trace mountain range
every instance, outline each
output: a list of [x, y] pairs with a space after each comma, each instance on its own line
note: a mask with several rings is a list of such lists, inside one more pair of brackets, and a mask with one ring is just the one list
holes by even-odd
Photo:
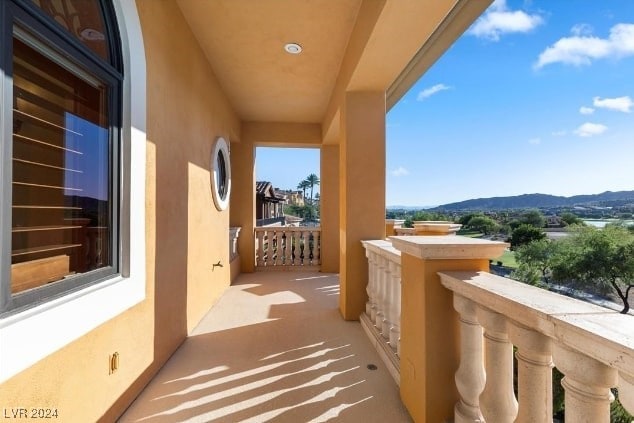
[[485, 210], [561, 207], [613, 205], [605, 203], [619, 203], [624, 204], [630, 202], [634, 203], [634, 191], [619, 191], [617, 192], [607, 191], [599, 194], [583, 195], [579, 195], [568, 197], [536, 193], [534, 194], [526, 194], [515, 196], [484, 198], [472, 199], [464, 201], [446, 204], [435, 207], [430, 210], [442, 210], [446, 211], [467, 210]]

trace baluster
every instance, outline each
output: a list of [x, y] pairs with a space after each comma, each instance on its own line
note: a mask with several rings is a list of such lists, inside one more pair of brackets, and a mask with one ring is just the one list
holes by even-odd
[[304, 241], [304, 265], [308, 266], [309, 265], [311, 264], [311, 257], [310, 245], [311, 231], [306, 231], [303, 233]]
[[315, 232], [315, 245], [316, 257], [315, 262], [317, 265], [321, 265], [321, 230]]
[[297, 255], [296, 265], [303, 265], [304, 263], [304, 252], [305, 246], [304, 231], [299, 231], [297, 237], [297, 246], [298, 248], [296, 249]]
[[273, 265], [273, 257], [274, 245], [275, 233], [273, 230], [267, 229], [264, 239], [265, 239], [265, 264], [267, 267]]
[[308, 248], [309, 254], [308, 252], [309, 263], [307, 264], [313, 265], [314, 263], [314, 233], [312, 230], [309, 232], [308, 241]]
[[273, 263], [273, 250], [274, 236], [274, 232], [270, 230], [267, 230], [265, 236], [265, 246], [266, 250], [265, 259], [265, 265], [270, 267]]
[[281, 243], [279, 251], [280, 263], [282, 265], [286, 265], [288, 264], [287, 259], [287, 239], [288, 239], [286, 230], [282, 234], [281, 239]]
[[375, 326], [376, 326], [380, 332], [382, 326], [382, 321], [384, 317], [383, 303], [386, 269], [386, 260], [381, 256], [377, 254], [377, 262], [379, 267], [378, 276], [376, 281], [377, 285], [376, 284], [375, 299], [376, 297], [375, 305], [376, 307], [373, 321]]
[[264, 232], [261, 230], [256, 230], [257, 239], [258, 243], [257, 248], [257, 266], [264, 266]]
[[483, 423], [484, 421], [480, 408], [479, 398], [485, 386], [486, 378], [483, 363], [483, 329], [478, 322], [477, 313], [477, 306], [473, 301], [454, 293], [453, 302], [455, 310], [459, 313], [460, 329], [460, 364], [455, 376], [456, 387], [460, 395], [460, 399], [456, 404], [454, 410], [454, 418], [456, 423]]
[[401, 309], [401, 268], [400, 264], [394, 262], [390, 262], [392, 279], [391, 283], [392, 287], [392, 300], [389, 319], [392, 325], [389, 329], [389, 343], [393, 350], [400, 356], [400, 331]]
[[634, 415], [634, 376], [625, 374], [621, 372], [619, 375], [619, 400], [623, 406], [630, 414]]
[[616, 370], [596, 360], [578, 352], [556, 342], [553, 349], [553, 355], [556, 367], [564, 374], [562, 385], [565, 390], [565, 420], [571, 422], [610, 423], [610, 404], [614, 399], [610, 388], [616, 386], [618, 377]]
[[518, 399], [519, 407], [516, 423], [541, 423], [552, 422], [552, 355], [551, 340], [546, 336], [517, 324], [511, 324], [509, 328], [510, 336], [513, 343], [517, 348], [516, 354], [518, 369]]
[[297, 256], [296, 251], [299, 251], [298, 248], [299, 239], [298, 234], [300, 232], [293, 231], [291, 234], [292, 243], [291, 246], [291, 259], [292, 265], [297, 265], [299, 260], [298, 260]]
[[385, 340], [389, 340], [389, 329], [392, 325], [389, 319], [390, 308], [391, 306], [392, 300], [391, 296], [392, 292], [391, 287], [393, 281], [391, 274], [392, 268], [390, 265], [391, 261], [385, 259], [385, 270], [384, 285], [381, 309], [383, 312], [383, 317], [381, 321], [381, 325], [379, 328], [381, 335]]
[[293, 232], [290, 230], [286, 230], [285, 233], [284, 254], [284, 265], [289, 267], [292, 263], [292, 256], [291, 258], [292, 250], [292, 236]]
[[518, 406], [513, 389], [513, 347], [508, 338], [506, 317], [502, 315], [479, 307], [478, 312], [478, 320], [484, 328], [484, 336], [486, 351], [485, 367], [486, 371], [486, 385], [480, 397], [480, 405], [481, 411], [486, 421], [498, 423], [513, 422], [517, 416]]
[[375, 253], [367, 249], [366, 250], [366, 256], [368, 260], [368, 283], [366, 287], [366, 291], [368, 295], [368, 300], [366, 303], [366, 315], [372, 319], [372, 310], [374, 307], [375, 297], [374, 288], [376, 276], [376, 270]]
[[282, 245], [283, 230], [279, 228], [276, 232], [275, 253], [275, 265], [279, 266], [282, 265], [283, 261], [283, 249], [282, 251], [283, 243]]

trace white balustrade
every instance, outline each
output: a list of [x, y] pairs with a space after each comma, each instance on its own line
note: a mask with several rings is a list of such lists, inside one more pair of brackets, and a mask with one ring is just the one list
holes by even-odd
[[401, 289], [401, 275], [400, 252], [393, 247], [389, 241], [378, 240], [376, 241], [362, 241], [368, 260], [368, 284], [366, 288], [368, 295], [365, 311], [360, 317], [362, 325], [384, 361], [397, 382], [399, 369], [398, 355], [400, 351]]
[[[460, 365], [455, 377], [459, 398], [454, 410], [456, 422], [481, 422], [480, 411], [487, 422], [552, 422], [552, 371], [553, 363], [564, 375], [566, 422], [610, 422], [610, 402], [614, 399], [610, 388], [618, 388], [621, 404], [630, 414], [634, 414], [634, 316], [620, 314], [604, 308], [484, 272], [440, 272], [441, 283], [454, 293], [454, 307], [460, 315], [461, 345]], [[513, 391], [512, 344], [517, 348], [517, 403]], [[483, 380], [486, 376], [486, 386], [482, 389]], [[482, 343], [487, 347], [482, 355]]]
[[565, 389], [566, 420], [576, 422], [610, 423], [610, 403], [615, 399], [610, 388], [617, 385], [617, 370], [581, 353], [573, 350], [559, 343], [555, 343], [554, 352], [554, 359], [559, 369], [564, 375], [561, 383]]
[[390, 301], [388, 309], [388, 319], [390, 323], [389, 332], [389, 343], [392, 349], [396, 352], [397, 356], [400, 356], [400, 332], [401, 310], [401, 271], [400, 264], [394, 261], [390, 261], [389, 264], [391, 278], [390, 285], [391, 292]]
[[366, 287], [366, 292], [368, 296], [368, 300], [366, 304], [365, 314], [372, 317], [372, 309], [376, 307], [375, 303], [376, 301], [375, 290], [376, 292], [376, 276], [378, 272], [377, 267], [376, 258], [376, 254], [370, 250], [366, 249], [366, 256], [368, 260], [368, 283]]
[[258, 270], [290, 268], [302, 268], [319, 269], [321, 262], [321, 229], [317, 227], [285, 227], [274, 226], [270, 227], [255, 227], [256, 251], [256, 265]]
[[552, 422], [552, 370], [553, 366], [551, 342], [550, 338], [538, 332], [519, 325], [515, 324], [510, 326], [510, 332], [511, 340], [517, 349], [518, 397], [519, 407], [518, 416], [516, 422], [521, 423], [541, 423]]
[[485, 388], [480, 397], [480, 405], [482, 413], [487, 422], [512, 423], [517, 415], [518, 406], [513, 389], [513, 346], [509, 341], [507, 330], [507, 319], [502, 315], [483, 308], [478, 308], [478, 320], [484, 328], [484, 333], [486, 356], [485, 361], [486, 383]]
[[394, 230], [397, 236], [411, 236], [415, 235], [415, 229], [413, 228], [399, 227], [395, 227]]
[[373, 319], [374, 325], [378, 328], [379, 332], [381, 332], [384, 315], [385, 305], [385, 294], [387, 279], [387, 275], [386, 273], [388, 268], [387, 264], [387, 260], [382, 256], [378, 256], [378, 269], [377, 280], [378, 280], [376, 296], [376, 312]]
[[453, 300], [454, 308], [459, 313], [461, 344], [461, 361], [455, 376], [456, 387], [460, 395], [460, 401], [455, 405], [455, 423], [483, 423], [484, 419], [480, 410], [479, 398], [485, 386], [486, 377], [483, 362], [483, 329], [480, 325], [477, 318], [477, 304], [455, 293]]
[[241, 230], [241, 227], [229, 227], [229, 262], [233, 261], [238, 255], [238, 250], [237, 245], [239, 234]]

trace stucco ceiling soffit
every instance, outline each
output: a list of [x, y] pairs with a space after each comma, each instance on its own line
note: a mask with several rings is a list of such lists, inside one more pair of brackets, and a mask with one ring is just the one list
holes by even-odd
[[414, 57], [420, 49], [449, 14], [458, 1], [416, 0], [388, 0], [385, 5], [365, 48], [349, 84], [348, 89], [352, 91], [381, 90], [386, 90]]
[[364, 0], [360, 7], [354, 27], [350, 36], [342, 62], [338, 72], [336, 81], [330, 96], [327, 108], [324, 115], [322, 123], [325, 143], [337, 143], [338, 131], [338, 113], [345, 97], [345, 93], [348, 89], [349, 84], [369, 39], [380, 16], [383, 8], [387, 0]]
[[[207, 58], [216, 76], [234, 109], [243, 121], [298, 122], [321, 122], [333, 88], [362, 0], [315, 0], [307, 1], [285, 0], [215, 0], [211, 1], [189, 0], [177, 0], [178, 5]], [[299, 43], [304, 50], [298, 55], [288, 54], [284, 49], [284, 45], [291, 42]]]
[[316, 123], [300, 123], [278, 122], [243, 122], [241, 126], [241, 132], [244, 140], [247, 142], [257, 146], [276, 147], [304, 147], [311, 148], [320, 146], [322, 142], [322, 129], [320, 124]]

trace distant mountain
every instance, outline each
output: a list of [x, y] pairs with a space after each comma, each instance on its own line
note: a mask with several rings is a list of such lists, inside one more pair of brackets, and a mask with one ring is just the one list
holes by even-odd
[[415, 210], [430, 209], [438, 206], [413, 206], [395, 205], [391, 205], [386, 207], [387, 210], [405, 210], [410, 211]]
[[600, 205], [605, 202], [628, 201], [634, 202], [634, 191], [623, 191], [615, 192], [607, 191], [599, 194], [570, 196], [572, 197], [555, 196], [544, 194], [525, 194], [516, 196], [483, 198], [474, 199], [442, 205], [434, 208], [433, 210], [455, 211], [458, 210], [490, 210], [509, 209], [561, 207], [583, 205]]

